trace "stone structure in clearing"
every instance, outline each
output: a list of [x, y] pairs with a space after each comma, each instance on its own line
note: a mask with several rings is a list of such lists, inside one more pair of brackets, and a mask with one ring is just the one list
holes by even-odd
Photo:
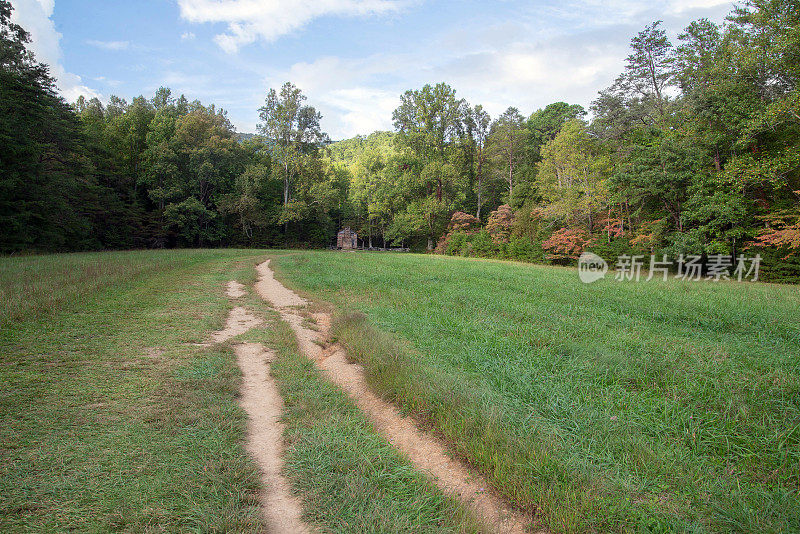
[[344, 227], [341, 231], [338, 232], [337, 239], [337, 248], [344, 250], [352, 250], [358, 248], [358, 243], [357, 245], [358, 238], [357, 234], [348, 227]]

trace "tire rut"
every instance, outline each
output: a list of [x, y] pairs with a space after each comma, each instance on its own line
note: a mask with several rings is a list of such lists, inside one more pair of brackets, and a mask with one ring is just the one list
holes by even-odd
[[[283, 412], [283, 401], [276, 383], [270, 374], [269, 365], [274, 358], [274, 353], [259, 343], [242, 343], [234, 345], [234, 349], [243, 377], [240, 400], [240, 405], [248, 415], [246, 448], [261, 470], [262, 490], [260, 496], [262, 512], [269, 532], [275, 534], [307, 534], [314, 531], [302, 519], [302, 507], [300, 499], [292, 493], [290, 481], [283, 475], [284, 455], [283, 426], [280, 420]], [[225, 327], [211, 336], [212, 343], [221, 343], [262, 324], [261, 319], [253, 315], [240, 305], [230, 311]], [[245, 295], [244, 286], [231, 281], [227, 287], [227, 294], [232, 300]]]
[[268, 260], [257, 267], [259, 276], [256, 289], [260, 296], [271, 304], [291, 327], [297, 338], [301, 351], [314, 362], [327, 378], [344, 390], [373, 423], [377, 429], [419, 469], [429, 474], [437, 486], [447, 493], [455, 496], [475, 512], [477, 516], [497, 532], [504, 534], [523, 534], [533, 523], [531, 517], [518, 511], [492, 492], [485, 478], [467, 465], [448, 454], [448, 447], [442, 440], [420, 429], [412, 418], [403, 416], [396, 407], [377, 396], [368, 387], [363, 368], [348, 361], [346, 353], [338, 344], [323, 348], [330, 328], [330, 318], [328, 314], [320, 313], [312, 314], [320, 330], [311, 329], [304, 320], [300, 310], [309, 303], [275, 280]]

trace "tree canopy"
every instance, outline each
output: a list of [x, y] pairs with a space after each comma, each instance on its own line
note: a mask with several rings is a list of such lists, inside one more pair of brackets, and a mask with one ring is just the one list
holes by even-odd
[[[257, 134], [237, 134], [224, 110], [160, 88], [150, 97], [95, 99], [80, 98], [70, 105], [59, 96], [49, 70], [30, 53], [28, 32], [11, 22], [12, 4], [0, 0], [0, 252], [57, 251], [111, 248], [199, 246], [331, 246], [340, 227], [354, 227], [367, 247], [404, 246], [462, 254], [509, 257], [531, 261], [571, 261], [584, 249], [611, 257], [621, 253], [763, 255], [767, 278], [788, 280], [800, 277], [800, 36], [800, 13], [790, 0], [750, 0], [735, 9], [721, 26], [703, 18], [690, 24], [671, 43], [663, 23], [657, 20], [633, 37], [624, 69], [610, 87], [600, 90], [588, 116], [583, 106], [562, 102], [523, 112], [512, 106], [493, 119], [480, 103], [469, 103], [445, 82], [405, 91], [392, 117], [394, 129], [332, 143], [322, 129], [323, 118], [298, 87], [289, 82], [266, 92]], [[452, 223], [473, 216], [469, 225]]]

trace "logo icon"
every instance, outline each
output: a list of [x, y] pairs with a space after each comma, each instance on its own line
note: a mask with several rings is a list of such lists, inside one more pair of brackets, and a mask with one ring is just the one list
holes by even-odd
[[579, 258], [578, 263], [578, 271], [580, 280], [584, 283], [588, 284], [604, 278], [608, 270], [608, 264], [604, 259], [596, 254], [589, 252], [583, 252]]

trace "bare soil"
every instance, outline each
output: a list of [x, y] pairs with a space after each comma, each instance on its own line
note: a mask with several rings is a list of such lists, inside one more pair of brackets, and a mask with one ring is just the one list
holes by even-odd
[[260, 296], [269, 302], [275, 307], [279, 309], [296, 306], [306, 306], [308, 302], [281, 284], [275, 279], [272, 271], [269, 265], [270, 261], [268, 260], [256, 266], [259, 278], [255, 286]]
[[[300, 499], [292, 493], [290, 483], [283, 474], [283, 426], [280, 420], [283, 410], [283, 402], [276, 384], [269, 373], [269, 364], [275, 355], [259, 343], [237, 344], [234, 349], [243, 375], [240, 404], [248, 415], [247, 450], [259, 465], [262, 475], [262, 492], [261, 496], [262, 512], [267, 524], [267, 531], [274, 534], [306, 534], [312, 532], [311, 528], [302, 521], [302, 508]], [[237, 306], [232, 309], [227, 319], [225, 327], [211, 336], [213, 343], [224, 342], [262, 324], [261, 319], [251, 314], [243, 307]], [[231, 281], [227, 286], [226, 293], [230, 299], [243, 297], [247, 293], [241, 284]]]
[[235, 281], [229, 281], [226, 288], [226, 294], [229, 298], [234, 299], [240, 298], [246, 296], [246, 291], [245, 286]]
[[268, 532], [280, 534], [299, 534], [311, 532], [302, 520], [302, 507], [299, 499], [292, 494], [290, 484], [283, 474], [283, 426], [280, 421], [283, 408], [283, 401], [275, 384], [269, 373], [269, 363], [275, 356], [262, 345], [257, 343], [248, 343], [235, 346], [238, 363], [243, 373], [240, 405], [248, 413], [248, 431], [247, 450], [261, 467], [263, 488], [261, 499], [263, 512], [267, 522]]
[[491, 491], [485, 478], [467, 465], [449, 455], [446, 443], [431, 434], [420, 429], [412, 418], [403, 416], [396, 407], [377, 396], [368, 387], [363, 369], [360, 365], [349, 362], [345, 351], [338, 345], [327, 346], [330, 323], [330, 315], [323, 313], [312, 314], [318, 330], [313, 330], [304, 320], [297, 307], [306, 305], [307, 301], [295, 294], [275, 279], [268, 261], [258, 265], [259, 280], [255, 287], [260, 296], [272, 304], [296, 334], [300, 348], [323, 372], [325, 376], [344, 390], [387, 439], [402, 452], [421, 470], [429, 473], [435, 483], [445, 492], [454, 495], [471, 508], [483, 521], [497, 532], [505, 534], [523, 534], [533, 519], [513, 508]]
[[257, 317], [253, 315], [243, 307], [237, 306], [231, 310], [226, 321], [225, 327], [221, 330], [212, 334], [211, 339], [213, 343], [221, 343], [242, 334], [255, 327], [260, 325], [262, 321]]

